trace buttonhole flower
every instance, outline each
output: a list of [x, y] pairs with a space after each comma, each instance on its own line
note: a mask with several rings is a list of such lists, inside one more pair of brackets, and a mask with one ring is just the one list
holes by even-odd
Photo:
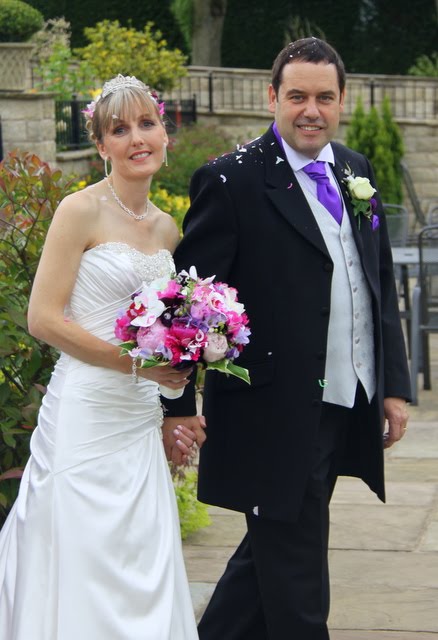
[[344, 169], [345, 179], [343, 180], [347, 187], [352, 204], [354, 213], [358, 222], [358, 227], [360, 230], [362, 217], [365, 217], [370, 223], [374, 232], [380, 225], [379, 216], [375, 213], [377, 206], [377, 201], [373, 196], [376, 191], [370, 182], [368, 178], [355, 176], [347, 162], [346, 168]]

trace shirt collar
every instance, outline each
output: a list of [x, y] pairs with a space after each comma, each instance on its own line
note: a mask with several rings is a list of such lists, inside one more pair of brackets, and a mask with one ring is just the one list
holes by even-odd
[[[290, 147], [286, 141], [281, 137], [275, 124], [274, 134], [276, 135], [277, 139], [282, 145], [289, 163], [294, 172], [300, 170], [305, 166], [314, 160], [311, 160], [306, 156]], [[315, 160], [326, 162], [327, 162], [334, 166], [335, 162], [333, 149], [329, 142], [320, 152]]]

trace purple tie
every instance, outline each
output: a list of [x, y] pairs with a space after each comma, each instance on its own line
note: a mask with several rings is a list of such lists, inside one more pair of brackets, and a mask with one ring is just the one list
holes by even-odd
[[326, 173], [325, 163], [321, 161], [318, 161], [307, 164], [303, 169], [306, 174], [317, 183], [317, 197], [320, 202], [330, 213], [336, 221], [340, 224], [342, 220], [343, 209], [338, 192], [332, 185]]

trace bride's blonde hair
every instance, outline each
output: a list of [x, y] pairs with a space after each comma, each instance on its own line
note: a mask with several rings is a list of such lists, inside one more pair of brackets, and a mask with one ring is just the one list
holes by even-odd
[[144, 114], [155, 118], [164, 125], [162, 117], [162, 110], [156, 98], [145, 84], [133, 77], [119, 75], [104, 84], [101, 97], [89, 104], [83, 112], [86, 119], [86, 126], [91, 142], [102, 142], [104, 135], [120, 120], [125, 120], [129, 118], [129, 113], [136, 108], [141, 108]]

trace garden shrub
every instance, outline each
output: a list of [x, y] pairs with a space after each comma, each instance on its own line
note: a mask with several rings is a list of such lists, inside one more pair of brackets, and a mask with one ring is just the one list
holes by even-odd
[[413, 65], [409, 69], [407, 73], [410, 75], [430, 77], [438, 77], [438, 52], [434, 52], [429, 55], [422, 55], [418, 57]]
[[351, 148], [367, 156], [372, 165], [382, 201], [386, 203], [401, 204], [403, 199], [402, 186], [402, 176], [400, 162], [403, 156], [404, 148], [400, 129], [393, 119], [391, 111], [389, 99], [385, 96], [379, 111], [374, 105], [366, 115], [362, 102], [359, 98], [346, 134], [346, 144]]
[[188, 194], [190, 180], [195, 170], [207, 162], [231, 150], [232, 146], [231, 138], [224, 134], [220, 129], [212, 125], [195, 124], [181, 127], [175, 136], [170, 136], [168, 148], [168, 167], [163, 167], [154, 179], [158, 183], [169, 192], [184, 195]]
[[76, 54], [90, 66], [96, 78], [104, 81], [120, 73], [124, 75], [133, 75], [140, 79], [152, 88], [161, 91], [172, 88], [180, 77], [184, 76], [187, 72], [185, 66], [186, 58], [179, 49], [168, 50], [167, 43], [160, 31], [153, 31], [154, 22], [147, 22], [142, 31], [134, 29], [130, 24], [128, 27], [122, 26], [118, 20], [112, 21], [104, 20], [93, 27], [85, 27], [84, 33], [89, 42], [86, 46], [75, 50]]
[[196, 497], [197, 489], [197, 473], [196, 469], [183, 470], [179, 468], [173, 472], [174, 484], [177, 502], [180, 521], [181, 536], [183, 540], [189, 535], [199, 529], [207, 526], [212, 523], [208, 514], [207, 506], [199, 502]]
[[[28, 302], [34, 277], [49, 224], [59, 201], [68, 193], [70, 184], [63, 183], [61, 171], [52, 169], [33, 154], [13, 152], [0, 165], [0, 395], [0, 478], [15, 476], [14, 469], [22, 467], [28, 458], [30, 434], [36, 423], [36, 416], [42, 397], [56, 358], [56, 353], [51, 347], [38, 341], [28, 333], [26, 317]], [[0, 483], [0, 521], [16, 496], [17, 481], [7, 480]]]
[[33, 34], [42, 28], [44, 22], [42, 14], [38, 10], [26, 3], [20, 0], [1, 0], [0, 5], [0, 42], [27, 42]]

